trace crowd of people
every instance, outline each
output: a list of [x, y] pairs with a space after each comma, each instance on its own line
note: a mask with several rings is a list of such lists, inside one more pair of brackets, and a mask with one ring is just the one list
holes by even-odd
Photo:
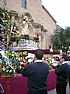
[[[42, 50], [41, 49], [37, 49], [35, 52], [35, 57], [33, 62], [29, 64], [23, 69], [22, 70], [21, 72], [23, 76], [28, 77], [28, 94], [47, 94], [48, 92], [47, 93], [47, 89], [46, 86], [47, 88], [46, 81], [48, 76], [49, 70], [49, 65], [47, 61], [45, 64], [45, 60], [42, 60], [44, 54]], [[68, 62], [69, 62], [68, 59], [69, 58], [64, 55], [60, 56], [62, 57], [56, 59], [56, 61], [57, 61], [59, 62], [55, 65], [53, 65], [54, 70], [55, 68], [56, 80], [56, 93], [59, 94], [66, 94], [66, 87], [69, 80], [69, 87], [70, 85], [70, 66]]]

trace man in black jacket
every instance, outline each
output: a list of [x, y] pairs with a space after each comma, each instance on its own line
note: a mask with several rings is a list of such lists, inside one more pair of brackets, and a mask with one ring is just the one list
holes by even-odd
[[37, 49], [35, 52], [35, 62], [32, 64], [28, 64], [22, 71], [22, 75], [26, 77], [28, 77], [28, 94], [47, 94], [47, 87], [46, 82], [48, 75], [49, 71], [49, 67], [48, 64], [44, 63], [43, 63], [42, 59], [43, 55], [43, 51], [41, 49]]
[[57, 76], [56, 83], [56, 90], [57, 94], [66, 94], [66, 89], [68, 76], [68, 70], [69, 72], [68, 67], [68, 63], [66, 62], [67, 60], [63, 55], [60, 59], [59, 63], [60, 61], [60, 64], [56, 66], [55, 67], [55, 72]]
[[69, 89], [70, 87], [70, 56], [68, 59], [69, 63], [68, 61], [69, 67]]

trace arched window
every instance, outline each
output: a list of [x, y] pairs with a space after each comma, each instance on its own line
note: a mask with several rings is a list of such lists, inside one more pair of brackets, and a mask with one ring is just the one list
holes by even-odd
[[22, 8], [26, 8], [26, 0], [21, 0], [21, 6]]

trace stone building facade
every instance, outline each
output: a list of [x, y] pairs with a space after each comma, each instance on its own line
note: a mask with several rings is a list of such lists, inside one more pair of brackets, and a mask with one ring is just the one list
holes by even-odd
[[[51, 44], [51, 36], [56, 28], [56, 22], [55, 20], [47, 10], [43, 5], [42, 7], [42, 1], [40, 0], [2, 0], [4, 1], [0, 1], [0, 7], [4, 7], [9, 11], [14, 11], [18, 14], [19, 20], [15, 22], [18, 22], [16, 23], [19, 28], [19, 34], [22, 35], [29, 35], [30, 38], [27, 43], [31, 46], [34, 47], [36, 47], [44, 49], [50, 48], [49, 47]], [[37, 38], [37, 41], [33, 40]]]

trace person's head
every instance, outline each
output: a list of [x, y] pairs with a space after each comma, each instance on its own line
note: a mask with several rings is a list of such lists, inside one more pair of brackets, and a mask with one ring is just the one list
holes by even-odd
[[43, 57], [43, 53], [42, 49], [38, 49], [35, 51], [35, 55], [36, 59], [41, 60]]
[[64, 61], [68, 61], [68, 59], [67, 55], [63, 54], [60, 59], [60, 63], [62, 63]]
[[64, 57], [62, 56], [61, 55], [60, 62], [61, 64], [64, 60]]
[[64, 59], [64, 61], [68, 61], [68, 57], [67, 54], [63, 54], [62, 56]]

